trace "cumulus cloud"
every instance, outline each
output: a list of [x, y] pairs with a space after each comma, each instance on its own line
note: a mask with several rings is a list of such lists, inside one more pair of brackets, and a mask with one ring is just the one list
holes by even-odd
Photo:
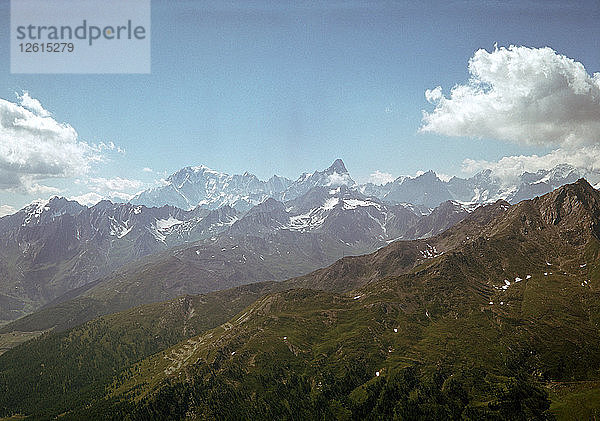
[[87, 173], [92, 163], [103, 160], [102, 148], [79, 140], [76, 130], [67, 123], [60, 123], [54, 119], [48, 111], [43, 108], [39, 101], [24, 92], [19, 98], [18, 104], [0, 98], [0, 189], [33, 193], [56, 193], [55, 189], [40, 184], [41, 180], [52, 178], [63, 178], [83, 175]]
[[100, 151], [115, 151], [121, 154], [125, 154], [125, 150], [115, 145], [114, 142], [110, 141], [106, 143], [105, 142], [101, 142], [94, 148]]
[[374, 173], [370, 174], [368, 181], [368, 182], [372, 183], [376, 185], [382, 185], [386, 184], [395, 180], [395, 178], [392, 174], [376, 170]]
[[151, 168], [147, 167], [144, 167], [142, 170], [143, 172], [152, 173], [154, 172]]
[[349, 185], [353, 185], [354, 183], [349, 174], [347, 173], [339, 174], [341, 173], [334, 172], [328, 176], [328, 181], [327, 185], [330, 186]]
[[21, 106], [29, 110], [35, 114], [41, 117], [48, 117], [52, 114], [50, 112], [44, 109], [40, 102], [36, 99], [31, 97], [27, 91], [24, 91], [22, 95], [15, 93], [20, 102]]
[[430, 132], [450, 136], [463, 136], [479, 138], [493, 138], [523, 144], [568, 147], [600, 143], [600, 73], [589, 74], [581, 63], [560, 54], [549, 48], [534, 48], [512, 46], [488, 52], [483, 49], [478, 50], [469, 61], [468, 67], [471, 77], [467, 84], [454, 86], [447, 97], [443, 95], [441, 86], [425, 92], [425, 99], [436, 106], [431, 113], [424, 111], [420, 132]]
[[596, 172], [600, 172], [600, 145], [593, 145], [575, 149], [561, 148], [554, 150], [547, 154], [543, 155], [531, 155], [507, 156], [502, 158], [498, 161], [494, 161], [467, 159], [463, 160], [462, 171], [466, 174], [471, 175], [481, 170], [490, 169], [496, 177], [507, 183], [513, 182], [524, 172], [535, 172], [541, 169], [549, 170], [560, 164], [569, 164], [583, 171]]
[[11, 206], [7, 205], [0, 205], [0, 217], [1, 217], [12, 214], [16, 212], [16, 209]]
[[443, 173], [436, 172], [437, 177], [441, 180], [445, 182], [447, 182], [454, 176]]

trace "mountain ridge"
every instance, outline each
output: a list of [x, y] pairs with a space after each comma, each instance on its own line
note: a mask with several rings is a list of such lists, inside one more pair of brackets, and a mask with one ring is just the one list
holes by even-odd
[[[277, 284], [278, 289], [269, 291], [218, 327], [210, 328], [137, 362], [116, 376], [103, 398], [96, 398], [65, 416], [75, 418], [84, 412], [93, 418], [168, 414], [178, 419], [195, 412], [232, 420], [237, 416], [268, 416], [270, 409], [288, 414], [290, 402], [294, 402], [295, 414], [310, 418], [331, 417], [340, 412], [355, 417], [427, 414], [436, 407], [442, 418], [544, 418], [550, 404], [544, 385], [567, 381], [587, 384], [591, 394], [600, 378], [600, 243], [597, 230], [600, 213], [600, 195], [586, 180], [580, 180], [546, 195], [514, 205], [501, 201], [476, 209], [451, 228], [429, 239], [396, 242], [369, 255], [345, 258], [324, 269]], [[0, 357], [0, 372], [5, 374], [12, 361], [34, 346], [26, 344]], [[25, 385], [35, 380], [40, 368], [34, 367], [17, 379]], [[439, 379], [422, 392], [414, 386], [432, 377]], [[437, 394], [435, 404], [417, 399], [422, 393]], [[459, 393], [461, 400], [451, 401], [449, 389]], [[39, 339], [35, 346], [49, 345], [48, 339]], [[446, 413], [450, 400], [456, 412]], [[393, 385], [397, 375], [401, 380], [397, 389]], [[412, 402], [411, 413], [402, 402]], [[552, 394], [555, 403], [563, 396]]]
[[[167, 178], [165, 186], [150, 189], [136, 195], [131, 201], [152, 206], [170, 204], [186, 209], [191, 209], [197, 206], [212, 208], [227, 204], [241, 211], [246, 211], [252, 206], [260, 203], [269, 197], [285, 202], [296, 198], [307, 192], [311, 187], [344, 185], [368, 196], [373, 196], [387, 203], [394, 204], [408, 203], [413, 205], [433, 208], [448, 200], [463, 202], [492, 203], [500, 199], [513, 203], [547, 193], [565, 184], [572, 183], [584, 176], [590, 179], [593, 184], [600, 184], [600, 173], [576, 168], [568, 164], [559, 164], [548, 170], [539, 170], [535, 173], [524, 171], [512, 181], [503, 181], [490, 170], [483, 170], [468, 178], [453, 177], [446, 181], [441, 180], [434, 171], [430, 170], [414, 177], [401, 176], [390, 182], [380, 185], [370, 183], [359, 184], [354, 181], [342, 160], [338, 158], [325, 170], [302, 174], [294, 181], [282, 177], [274, 176], [267, 182], [261, 181], [255, 176], [247, 172], [242, 175], [230, 175], [211, 170], [204, 166], [196, 167], [186, 167]], [[190, 172], [194, 174], [200, 171], [212, 174], [214, 184], [221, 182], [219, 189], [208, 190], [206, 180], [202, 179], [196, 184], [190, 181]], [[182, 194], [181, 190], [187, 181], [190, 194]], [[232, 189], [229, 185], [233, 179], [243, 179], [247, 181], [235, 183]], [[274, 178], [279, 181], [271, 183]], [[243, 185], [249, 186], [245, 191]]]

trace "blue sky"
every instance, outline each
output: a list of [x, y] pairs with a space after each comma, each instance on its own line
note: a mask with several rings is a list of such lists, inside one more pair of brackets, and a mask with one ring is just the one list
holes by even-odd
[[[556, 146], [550, 143], [532, 145], [490, 138], [475, 139], [432, 132], [419, 133], [423, 110], [433, 112], [434, 106], [425, 100], [425, 90], [441, 86], [445, 95], [454, 85], [468, 82], [468, 60], [481, 48], [492, 51], [496, 42], [500, 46], [548, 47], [583, 64], [589, 74], [600, 71], [600, 3], [596, 1], [560, 2], [545, 1], [421, 2], [357, 1], [152, 1], [152, 73], [148, 75], [10, 75], [9, 70], [9, 2], [1, 0], [0, 11], [0, 98], [17, 103], [15, 92], [37, 99], [56, 121], [70, 124], [77, 132], [79, 139], [89, 143], [112, 142], [126, 152], [107, 151], [104, 161], [90, 166], [85, 175], [48, 180], [66, 196], [86, 193], [85, 178], [138, 180], [148, 184], [187, 165], [204, 165], [229, 173], [251, 172], [264, 179], [274, 174], [295, 178], [302, 172], [326, 167], [340, 156], [356, 180], [366, 181], [375, 170], [398, 176], [432, 168], [442, 174], [460, 175], [464, 159], [496, 161], [507, 155], [547, 154]], [[19, 208], [40, 193], [0, 189], [0, 204]]]

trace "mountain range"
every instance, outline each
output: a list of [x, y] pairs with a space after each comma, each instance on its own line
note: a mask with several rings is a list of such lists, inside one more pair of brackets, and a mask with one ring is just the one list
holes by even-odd
[[600, 182], [600, 173], [576, 168], [568, 164], [561, 164], [549, 170], [540, 170], [535, 173], [525, 171], [515, 179], [507, 180], [498, 176], [491, 170], [483, 170], [469, 178], [453, 177], [445, 182], [431, 170], [415, 177], [402, 176], [384, 185], [358, 184], [352, 178], [341, 159], [337, 159], [328, 169], [302, 174], [296, 181], [274, 176], [266, 182], [247, 172], [242, 175], [230, 175], [211, 170], [204, 166], [183, 168], [166, 179], [164, 185], [140, 192], [131, 199], [131, 203], [152, 206], [172, 205], [184, 209], [192, 209], [198, 206], [203, 208], [212, 209], [227, 205], [243, 212], [269, 198], [285, 202], [300, 197], [314, 187], [337, 187], [342, 185], [370, 197], [374, 197], [388, 204], [410, 204], [424, 209], [433, 208], [448, 200], [471, 203], [491, 203], [501, 199], [513, 203], [547, 193], [563, 185], [584, 177], [594, 185]]
[[[203, 261], [202, 270], [185, 285], [145, 289], [134, 298], [123, 298], [119, 306], [102, 304], [99, 308], [121, 310], [129, 306], [167, 299], [186, 293], [202, 293], [261, 280], [279, 280], [299, 275], [327, 265], [343, 256], [371, 252], [393, 241], [430, 237], [443, 231], [461, 220], [481, 204], [505, 199], [512, 202], [542, 194], [579, 177], [581, 172], [567, 165], [531, 173], [523, 173], [515, 185], [506, 188], [488, 169], [468, 179], [453, 178], [443, 182], [432, 170], [415, 178], [403, 177], [382, 186], [357, 184], [350, 176], [343, 162], [338, 159], [327, 169], [304, 174], [295, 181], [273, 176], [267, 183], [250, 174], [228, 176], [202, 166], [184, 168], [167, 179], [167, 185], [140, 193], [131, 203], [112, 203], [104, 200], [90, 208], [59, 197], [35, 202], [14, 214], [0, 218], [0, 272], [4, 281], [0, 286], [0, 320], [7, 322], [36, 311], [45, 306], [53, 306], [85, 290], [87, 295], [98, 284], [111, 285], [107, 280], [124, 275], [118, 270], [129, 271], [128, 265], [138, 265], [147, 257], [152, 264], [179, 254], [194, 258], [193, 268]], [[236, 245], [246, 245], [240, 256], [225, 256], [225, 251]], [[99, 315], [96, 309], [88, 317]]]
[[303, 194], [283, 203], [270, 197], [243, 213], [227, 205], [211, 210], [199, 206], [189, 211], [169, 205], [158, 207], [103, 201], [89, 208], [72, 201], [57, 197], [31, 204], [15, 214], [0, 218], [0, 268], [4, 281], [0, 286], [0, 318], [8, 321], [64, 300], [63, 296], [72, 297], [75, 292], [110, 284], [107, 280], [125, 276], [130, 266], [155, 265], [163, 259], [184, 258], [190, 261], [190, 274], [194, 274], [193, 281], [184, 285], [171, 285], [159, 291], [155, 288], [140, 289], [135, 298], [127, 299], [121, 294], [122, 305], [109, 308], [122, 310], [128, 306], [167, 299], [186, 293], [202, 293], [260, 280], [279, 280], [299, 275], [329, 264], [344, 255], [370, 252], [396, 239], [432, 235], [443, 230], [466, 215], [473, 208], [455, 203], [442, 205], [440, 209], [424, 215], [413, 206], [387, 204], [376, 198], [368, 197], [345, 185], [321, 186], [330, 175], [339, 174], [334, 166], [318, 176], [314, 174], [296, 191], [307, 190]]
[[[210, 419], [393, 419], [591, 419], [599, 409], [600, 383], [600, 193], [582, 179], [535, 198], [513, 205], [503, 200], [474, 208], [445, 231], [420, 239], [395, 241], [367, 255], [346, 256], [327, 267], [280, 282], [262, 282], [133, 308], [97, 318], [64, 331], [49, 331], [0, 355], [0, 407], [3, 415], [26, 414], [36, 419], [60, 416], [65, 419]], [[268, 200], [232, 224], [243, 231], [251, 225], [289, 227], [290, 214], [306, 214], [301, 202]], [[148, 268], [157, 258], [127, 269], [141, 290], [157, 284], [175, 283], [189, 275], [188, 260], [176, 254], [164, 261], [162, 274]], [[366, 200], [348, 196], [340, 189], [336, 206], [343, 210], [349, 200]], [[450, 202], [437, 210], [439, 219], [451, 213], [457, 204]], [[2, 329], [3, 336], [18, 334], [16, 321]], [[299, 231], [279, 228], [277, 235], [290, 235]], [[325, 199], [330, 193], [315, 189], [312, 194]], [[185, 246], [174, 249], [185, 253], [199, 251]], [[77, 307], [77, 298], [62, 303]], [[168, 249], [156, 256], [168, 257]], [[248, 216], [252, 224], [241, 223]]]

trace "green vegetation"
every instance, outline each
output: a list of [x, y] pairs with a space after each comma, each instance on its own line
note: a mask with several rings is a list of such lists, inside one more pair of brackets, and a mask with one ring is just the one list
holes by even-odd
[[142, 306], [123, 312], [101, 317], [66, 332], [48, 333], [8, 351], [0, 357], [0, 407], [4, 416], [19, 413], [31, 414], [36, 418], [59, 414], [77, 405], [84, 405], [92, 399], [103, 395], [104, 389], [121, 370], [146, 357], [178, 342], [222, 323], [238, 311], [254, 301], [272, 286], [271, 282], [233, 289], [226, 293], [184, 297], [164, 303]]
[[44, 331], [36, 332], [24, 332], [15, 331], [8, 333], [0, 334], [0, 355], [10, 349], [20, 344], [28, 341], [41, 335]]
[[585, 420], [597, 419], [600, 415], [600, 382], [596, 381], [584, 381], [581, 382], [554, 383], [550, 385], [550, 395], [552, 399], [551, 411], [556, 414], [557, 420], [568, 420], [572, 419]]

